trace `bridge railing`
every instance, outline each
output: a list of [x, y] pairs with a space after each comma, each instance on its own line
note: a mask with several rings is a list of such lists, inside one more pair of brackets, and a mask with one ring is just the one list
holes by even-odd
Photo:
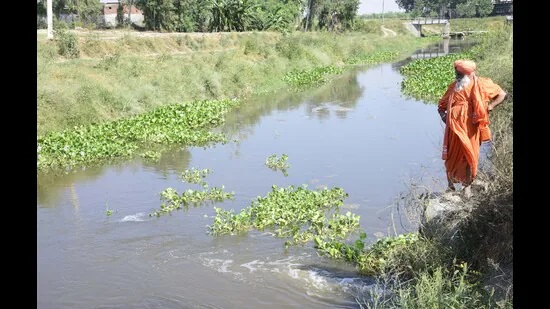
[[444, 24], [449, 23], [449, 20], [448, 19], [440, 18], [434, 18], [422, 17], [420, 18], [416, 18], [411, 20], [411, 23], [416, 24]]

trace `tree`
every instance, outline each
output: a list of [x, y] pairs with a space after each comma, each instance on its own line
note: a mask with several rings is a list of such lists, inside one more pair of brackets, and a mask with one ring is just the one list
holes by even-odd
[[252, 23], [254, 16], [254, 12], [259, 5], [256, 1], [252, 0], [210, 0], [210, 8], [212, 16], [210, 27], [210, 31], [244, 31], [249, 30], [249, 27]]
[[350, 28], [352, 25], [357, 15], [357, 11], [359, 6], [359, 0], [309, 0], [310, 10], [309, 9], [310, 14], [306, 20], [306, 30], [312, 27], [314, 16], [317, 20], [317, 29], [324, 29], [328, 30], [333, 29], [334, 24], [340, 24], [345, 28]]
[[195, 5], [190, 5], [191, 11], [192, 19], [194, 23], [194, 31], [204, 32], [207, 31], [209, 23], [211, 22], [211, 15], [207, 5], [208, 0], [193, 0]]
[[457, 4], [456, 9], [457, 14], [461, 17], [485, 17], [489, 15], [493, 10], [493, 4], [491, 0], [472, 0], [459, 4]]
[[302, 10], [302, 0], [256, 0], [257, 4], [252, 12], [249, 26], [253, 29], [260, 30], [273, 30], [283, 32], [291, 30], [297, 18], [300, 17]]
[[78, 19], [85, 24], [93, 24], [98, 22], [101, 10], [101, 6], [102, 6], [100, 2], [96, 0], [72, 0], [68, 2], [72, 5], [71, 11], [72, 10], [76, 9], [76, 14], [78, 15]]
[[[131, 15], [132, 13], [132, 8], [134, 7], [135, 1], [136, 0], [119, 0], [119, 6], [122, 10], [122, 24], [127, 25], [131, 25], [132, 23]], [[127, 9], [128, 13], [128, 17], [126, 18], [124, 17], [124, 13]], [[118, 9], [117, 11], [117, 18], [118, 16]]]
[[348, 29], [353, 26], [357, 13], [359, 5], [359, 0], [341, 0], [339, 1], [331, 1], [334, 3], [331, 7], [331, 23], [328, 24], [331, 25], [334, 21], [333, 17], [336, 16], [338, 17], [338, 22], [342, 25], [344, 29]]
[[119, 27], [123, 27], [124, 25], [124, 16], [123, 3], [119, 0], [118, 2], [116, 20], [116, 26]]
[[37, 10], [37, 15], [42, 17], [46, 17], [47, 13], [46, 0], [41, 0], [37, 2], [37, 7], [36, 12]]
[[176, 31], [181, 32], [193, 32], [198, 31], [200, 32], [208, 30], [206, 25], [208, 24], [210, 11], [208, 10], [206, 0], [175, 0], [174, 3], [176, 19], [175, 23], [175, 27]]
[[36, 8], [37, 14], [37, 29], [42, 29], [47, 27], [47, 4], [46, 0], [41, 0], [37, 2], [37, 10]]
[[416, 0], [395, 0], [395, 1], [399, 8], [406, 10], [404, 11], [408, 13], [409, 13], [413, 11], [415, 7], [415, 4]]
[[175, 31], [175, 21], [177, 18], [175, 13], [175, 9], [173, 0], [136, 0], [136, 6], [142, 11], [146, 28], [150, 30], [161, 31]]
[[126, 2], [127, 2], [129, 6], [128, 17], [128, 24], [131, 25], [132, 23], [131, 15], [132, 11], [132, 9], [134, 6], [134, 0], [126, 0]]
[[71, 17], [71, 21], [74, 22], [73, 16], [74, 17], [76, 14], [78, 17], [78, 11], [77, 0], [65, 0], [60, 2], [64, 5], [63, 6], [61, 9], [62, 10], [69, 14]]
[[408, 13], [412, 13], [417, 16], [442, 16], [446, 13], [449, 13], [449, 10], [454, 9], [456, 13], [459, 17], [483, 17], [487, 16], [492, 12], [493, 8], [492, 0], [395, 0], [399, 8], [403, 9]]

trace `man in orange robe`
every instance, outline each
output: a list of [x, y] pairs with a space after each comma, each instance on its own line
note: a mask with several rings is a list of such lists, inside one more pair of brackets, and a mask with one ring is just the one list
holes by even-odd
[[456, 80], [450, 83], [445, 93], [439, 101], [438, 108], [442, 121], [446, 123], [443, 142], [442, 159], [445, 160], [445, 165], [448, 183], [448, 191], [455, 191], [454, 183], [462, 183], [464, 190], [464, 198], [471, 198], [471, 185], [477, 174], [481, 143], [491, 139], [489, 127], [489, 112], [504, 101], [506, 97], [506, 92], [489, 78], [475, 76], [476, 64], [470, 60], [456, 60], [454, 64]]

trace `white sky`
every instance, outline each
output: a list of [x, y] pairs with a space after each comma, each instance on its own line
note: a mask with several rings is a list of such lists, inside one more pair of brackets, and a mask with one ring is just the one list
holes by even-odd
[[399, 9], [398, 5], [396, 4], [394, 0], [360, 0], [360, 3], [358, 11], [358, 15], [367, 14], [377, 13], [398, 12], [403, 12], [404, 10]]

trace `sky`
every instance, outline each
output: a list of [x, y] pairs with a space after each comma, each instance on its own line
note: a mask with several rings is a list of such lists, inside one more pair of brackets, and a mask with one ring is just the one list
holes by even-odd
[[358, 11], [358, 15], [367, 14], [377, 13], [398, 12], [403, 12], [404, 10], [399, 9], [398, 5], [396, 4], [394, 0], [360, 0], [360, 3]]

